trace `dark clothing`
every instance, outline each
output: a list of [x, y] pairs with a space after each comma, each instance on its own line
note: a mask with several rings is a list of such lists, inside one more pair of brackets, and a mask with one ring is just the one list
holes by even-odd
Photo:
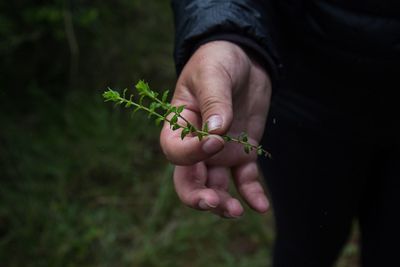
[[368, 71], [373, 73], [398, 72], [400, 64], [400, 1], [393, 0], [270, 0], [173, 0], [172, 5], [174, 10], [176, 27], [175, 58], [178, 74], [196, 47], [206, 39], [227, 39], [248, 46], [264, 57], [265, 64], [271, 75], [276, 75], [280, 65], [292, 65], [298, 62], [308, 62], [321, 61], [326, 68], [333, 64], [341, 70], [364, 73]]
[[323, 133], [318, 129], [309, 128], [280, 118], [272, 111], [267, 127], [268, 132], [263, 144], [273, 155], [272, 161], [260, 158], [261, 166], [266, 176], [266, 180], [273, 206], [276, 221], [277, 233], [274, 252], [274, 267], [327, 267], [333, 264], [347, 240], [355, 218], [358, 218], [361, 235], [361, 261], [363, 267], [400, 266], [400, 259], [398, 254], [400, 234], [400, 217], [398, 213], [400, 201], [400, 146], [382, 138], [367, 140], [362, 140], [349, 138], [345, 140], [327, 132]]
[[331, 266], [346, 239], [353, 219], [358, 218], [362, 234], [362, 254], [364, 266], [393, 266], [396, 254], [394, 250], [399, 247], [394, 240], [400, 240], [399, 223], [397, 212], [400, 200], [396, 193], [400, 188], [400, 161], [398, 157], [400, 146], [400, 119], [395, 91], [400, 89], [400, 0], [258, 0], [189, 0], [172, 1], [175, 14], [176, 32], [175, 57], [178, 74], [197, 47], [206, 42], [214, 40], [227, 40], [240, 45], [247, 50], [258, 55], [272, 79], [273, 100], [263, 143], [273, 156], [273, 160], [261, 161], [267, 182], [276, 216], [278, 233], [275, 249], [275, 266]]

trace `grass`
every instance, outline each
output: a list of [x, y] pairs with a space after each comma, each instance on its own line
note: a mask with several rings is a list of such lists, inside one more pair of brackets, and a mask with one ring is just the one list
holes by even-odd
[[[158, 145], [158, 128], [144, 116], [136, 115], [132, 119], [126, 111], [102, 103], [101, 96], [80, 91], [71, 91], [62, 102], [49, 98], [34, 89], [29, 97], [35, 105], [25, 117], [11, 111], [2, 113], [1, 151], [0, 224], [0, 259], [3, 266], [191, 266], [195, 267], [210, 266], [269, 266], [271, 258], [271, 247], [274, 234], [271, 214], [260, 216], [248, 210], [245, 217], [239, 220], [226, 220], [192, 210], [180, 204], [174, 192], [171, 179], [172, 168], [164, 159]], [[346, 249], [338, 267], [354, 266], [355, 245], [351, 245]]]
[[216, 266], [264, 266], [270, 257], [270, 248], [273, 235], [271, 227], [264, 227], [271, 224], [270, 216], [259, 216], [250, 212], [241, 220], [229, 221], [193, 211], [179, 203], [173, 189], [171, 178], [172, 168], [164, 159], [158, 145], [158, 128], [144, 116], [137, 115], [132, 118], [124, 111], [103, 103], [100, 96], [77, 91], [70, 92], [62, 103], [49, 98], [34, 90], [29, 97], [35, 105], [29, 113], [22, 116], [11, 111], [2, 113], [1, 154], [0, 221], [0, 257], [3, 266], [125, 266], [206, 266], [211, 262]]

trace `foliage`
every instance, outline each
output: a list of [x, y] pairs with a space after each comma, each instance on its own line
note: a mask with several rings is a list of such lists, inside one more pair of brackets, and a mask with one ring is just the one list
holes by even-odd
[[[111, 101], [120, 105], [124, 105], [126, 108], [135, 107], [133, 113], [139, 110], [143, 110], [149, 113], [148, 117], [155, 116], [157, 125], [164, 121], [168, 122], [173, 131], [181, 129], [181, 139], [183, 140], [188, 134], [192, 134], [198, 137], [199, 141], [210, 134], [208, 130], [207, 121], [200, 130], [198, 128], [181, 115], [185, 107], [186, 106], [172, 106], [167, 100], [169, 91], [167, 90], [162, 93], [162, 97], [158, 99], [159, 93], [151, 90], [148, 84], [141, 80], [136, 84], [136, 88], [139, 93], [139, 100], [137, 103], [133, 101], [134, 95], [131, 94], [129, 98], [126, 98], [126, 93], [127, 89], [124, 90], [122, 96], [116, 91], [109, 89], [103, 93], [104, 101]], [[248, 137], [246, 133], [243, 133], [236, 138], [228, 135], [222, 136], [225, 141], [234, 142], [243, 145], [245, 153], [249, 153], [254, 150], [259, 155], [263, 155], [270, 158], [272, 156], [260, 146], [254, 145], [248, 142]], [[149, 106], [144, 106], [143, 101], [147, 97], [150, 101]], [[162, 109], [161, 113], [157, 110]]]

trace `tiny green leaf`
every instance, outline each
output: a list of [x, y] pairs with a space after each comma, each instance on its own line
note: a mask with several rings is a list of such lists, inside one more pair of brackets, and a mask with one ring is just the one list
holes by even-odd
[[203, 126], [202, 131], [206, 132], [210, 131], [208, 129], [208, 122], [205, 122]]
[[184, 109], [186, 107], [183, 105], [181, 106], [180, 106], [176, 109], [176, 113], [180, 114]]
[[181, 133], [181, 139], [183, 140], [186, 136], [186, 135], [190, 133], [190, 130], [188, 128], [184, 128]]
[[162, 102], [166, 102], [168, 97], [169, 91], [167, 90], [165, 91], [164, 92], [162, 96]]
[[151, 112], [154, 112], [157, 107], [158, 106], [156, 102], [153, 102], [151, 103], [149, 108]]
[[161, 124], [161, 122], [165, 119], [162, 117], [158, 117], [160, 118], [157, 118], [155, 122], [157, 126]]
[[200, 142], [203, 138], [205, 136], [201, 133], [199, 132], [198, 131], [197, 136]]
[[170, 121], [171, 125], [173, 125], [177, 123], [178, 119], [178, 115], [175, 114], [171, 119]]
[[238, 140], [244, 142], [248, 142], [248, 138], [246, 133], [242, 132], [244, 133], [242, 133], [238, 136]]
[[225, 135], [224, 137], [223, 135], [223, 139], [227, 142], [232, 141], [232, 138], [229, 136]]

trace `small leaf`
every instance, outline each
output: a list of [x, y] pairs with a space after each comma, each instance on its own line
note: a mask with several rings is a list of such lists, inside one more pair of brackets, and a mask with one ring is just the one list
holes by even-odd
[[176, 124], [178, 120], [178, 116], [176, 115], [175, 115], [171, 118], [170, 122], [172, 125]]
[[182, 128], [177, 124], [176, 124], [172, 126], [172, 130], [174, 131], [180, 128]]
[[190, 130], [188, 128], [184, 128], [181, 133], [181, 139], [183, 140], [184, 139], [186, 135], [190, 133]]
[[244, 148], [245, 153], [249, 154], [251, 150], [251, 147], [249, 145], [245, 145]]
[[120, 98], [120, 94], [116, 91], [115, 91], [110, 88], [109, 87], [107, 92], [106, 90], [103, 94], [103, 98], [104, 98], [106, 102], [109, 101], [116, 101]]
[[190, 124], [186, 126], [189, 128], [189, 129], [191, 133], [192, 133], [196, 132], [196, 128], [192, 125]]
[[160, 118], [157, 118], [155, 122], [157, 126], [161, 124], [161, 122], [165, 119], [162, 117], [158, 117]]
[[168, 97], [169, 91], [167, 90], [165, 91], [164, 92], [162, 96], [162, 102], [166, 102]]
[[243, 133], [242, 137], [242, 141], [245, 142], [249, 141], [248, 140], [247, 134], [245, 133]]
[[180, 106], [176, 109], [176, 113], [180, 114], [184, 109], [186, 107], [183, 105], [181, 106]]
[[197, 135], [197, 136], [200, 142], [203, 138], [203, 134], [198, 132]]
[[157, 103], [155, 102], [153, 102], [151, 103], [149, 108], [151, 112], [154, 112], [157, 107]]
[[151, 91], [148, 84], [142, 80], [138, 80], [140, 81], [135, 85], [137, 86], [135, 86], [138, 91], [140, 95], [149, 95], [149, 94]]
[[210, 131], [208, 129], [208, 122], [205, 122], [203, 126], [202, 131], [206, 132]]
[[227, 135], [223, 136], [223, 139], [227, 142], [232, 141], [232, 138], [229, 136], [225, 136]]
[[126, 98], [126, 93], [128, 89], [126, 87], [123, 91], [123, 98]]

